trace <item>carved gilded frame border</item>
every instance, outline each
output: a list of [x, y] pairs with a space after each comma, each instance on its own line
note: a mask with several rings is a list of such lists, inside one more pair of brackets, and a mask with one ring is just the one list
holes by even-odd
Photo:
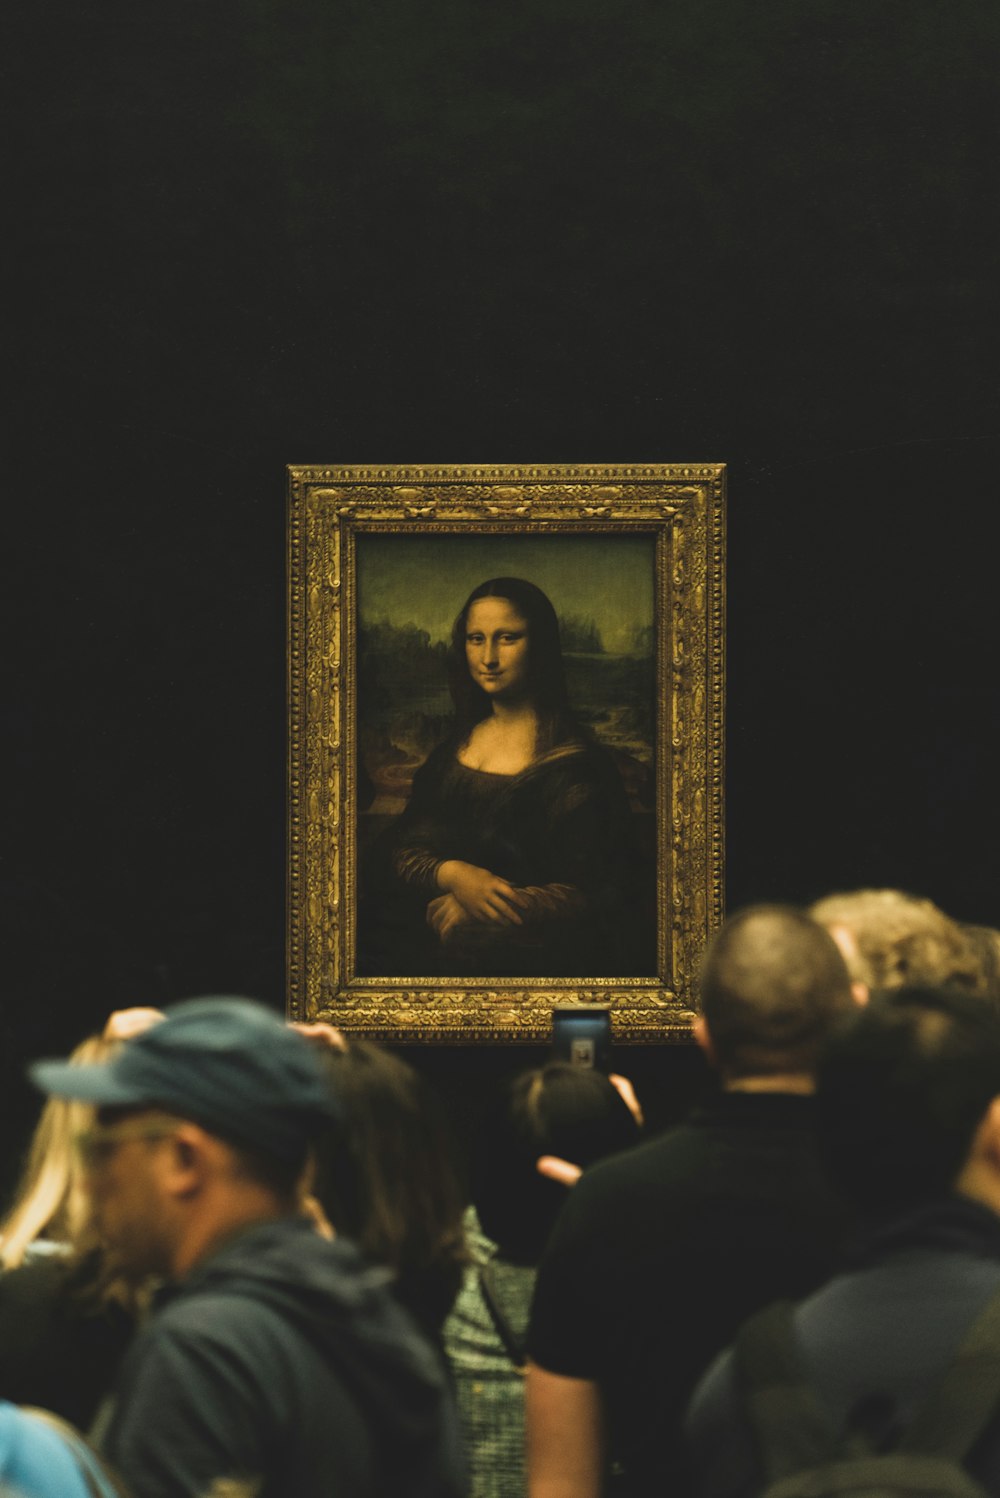
[[[693, 979], [703, 942], [723, 917], [723, 848], [725, 467], [719, 464], [429, 465], [291, 467], [288, 472], [289, 852], [288, 875], [288, 1012], [295, 1020], [325, 1020], [387, 1040], [455, 1043], [536, 1042], [548, 1035], [554, 1003], [609, 1003], [617, 1041], [657, 1042], [687, 1038], [694, 1005]], [[636, 530], [655, 535], [656, 672], [658, 703], [656, 784], [658, 933], [656, 977], [588, 980], [358, 978], [351, 970], [356, 891], [354, 828], [357, 604], [355, 558], [358, 534], [550, 533], [561, 530], [598, 536]]]

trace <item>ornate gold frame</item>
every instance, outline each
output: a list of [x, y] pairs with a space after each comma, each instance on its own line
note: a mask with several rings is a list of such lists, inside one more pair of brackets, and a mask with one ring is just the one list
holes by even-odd
[[[651, 1042], [687, 1038], [694, 1005], [693, 976], [704, 941], [721, 920], [723, 897], [723, 812], [725, 468], [720, 464], [294, 466], [289, 469], [289, 712], [288, 1011], [295, 1020], [325, 1020], [387, 1040], [455, 1043], [539, 1040], [547, 1036], [555, 1003], [609, 1003], [616, 1041]], [[659, 688], [656, 779], [658, 933], [656, 979], [358, 979], [351, 970], [356, 884], [354, 833], [356, 672], [356, 538], [360, 533], [435, 534], [633, 533], [637, 527], [655, 536], [656, 677]]]

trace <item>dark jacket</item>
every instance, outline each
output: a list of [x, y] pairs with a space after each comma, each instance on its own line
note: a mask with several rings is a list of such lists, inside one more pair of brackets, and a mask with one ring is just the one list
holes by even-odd
[[111, 1387], [133, 1332], [133, 1318], [119, 1303], [102, 1301], [96, 1290], [99, 1267], [94, 1253], [80, 1260], [57, 1252], [0, 1274], [0, 1396], [15, 1404], [37, 1406], [60, 1416], [86, 1431]]
[[[870, 1232], [859, 1243], [850, 1268], [796, 1308], [794, 1323], [805, 1375], [841, 1434], [858, 1428], [877, 1449], [890, 1449], [937, 1382], [978, 1313], [1000, 1286], [1000, 1217], [969, 1199], [956, 1196], [936, 1200]], [[748, 1498], [762, 1489], [762, 1479], [743, 1407], [732, 1351], [715, 1361], [696, 1393], [686, 1422], [699, 1480], [696, 1490], [710, 1498]], [[971, 1451], [967, 1466], [990, 1493], [1000, 1492], [1000, 1418], [996, 1419]]]
[[319, 1498], [390, 1494], [418, 1498], [448, 1498], [465, 1490], [456, 1421], [440, 1360], [388, 1291], [385, 1272], [368, 1267], [350, 1243], [324, 1241], [305, 1222], [285, 1220], [252, 1227], [224, 1246], [169, 1293], [127, 1357], [119, 1383], [117, 1407], [105, 1441], [105, 1453], [139, 1498], [201, 1498], [219, 1478], [259, 1481], [254, 1498]]

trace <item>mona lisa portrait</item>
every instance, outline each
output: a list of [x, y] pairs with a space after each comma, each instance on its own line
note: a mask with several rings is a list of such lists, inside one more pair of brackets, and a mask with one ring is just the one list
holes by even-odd
[[616, 755], [574, 710], [569, 697], [558, 616], [546, 592], [526, 578], [500, 575], [473, 587], [454, 620], [445, 660], [453, 714], [443, 737], [416, 771], [404, 809], [377, 843], [363, 869], [358, 970], [367, 974], [541, 977], [652, 974], [654, 961], [653, 866], [643, 852]]
[[697, 956], [721, 913], [723, 471], [720, 466], [496, 467], [290, 469], [290, 627], [289, 1012], [295, 1019], [323, 1019], [387, 1039], [456, 1041], [542, 1038], [557, 1002], [608, 1004], [617, 1037], [658, 1040], [688, 1033]]

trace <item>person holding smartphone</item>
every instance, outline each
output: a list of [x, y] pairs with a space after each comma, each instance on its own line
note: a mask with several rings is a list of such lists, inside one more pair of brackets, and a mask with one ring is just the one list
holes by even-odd
[[597, 1068], [554, 1059], [542, 1066], [525, 1070], [503, 1085], [482, 1124], [473, 1154], [472, 1201], [466, 1233], [474, 1259], [444, 1330], [444, 1344], [452, 1370], [470, 1466], [470, 1498], [524, 1498], [524, 1373], [527, 1326], [537, 1264], [566, 1197], [566, 1182], [598, 1160], [639, 1142], [641, 1121], [635, 1101], [627, 1102], [619, 1085]]

